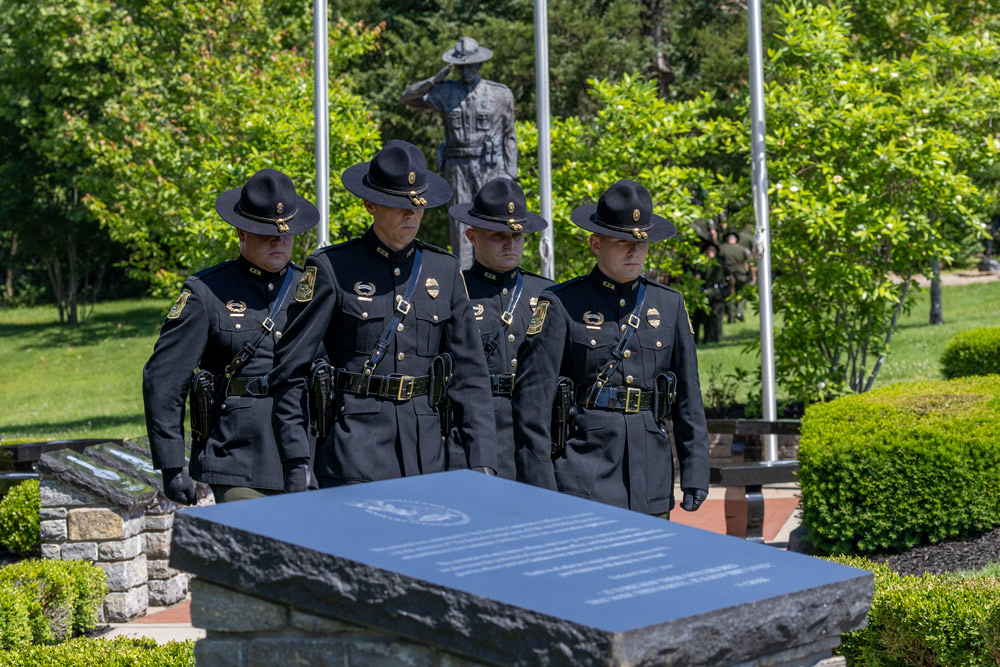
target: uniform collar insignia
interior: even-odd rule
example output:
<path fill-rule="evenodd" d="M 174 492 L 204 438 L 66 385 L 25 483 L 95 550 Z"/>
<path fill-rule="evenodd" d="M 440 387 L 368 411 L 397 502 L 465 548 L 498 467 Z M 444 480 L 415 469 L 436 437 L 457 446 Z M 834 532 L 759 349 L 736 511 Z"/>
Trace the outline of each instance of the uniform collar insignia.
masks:
<path fill-rule="evenodd" d="M 488 283 L 495 285 L 509 286 L 513 285 L 517 277 L 518 269 L 506 272 L 500 273 L 488 268 L 476 261 L 469 270 L 473 275 Z"/>
<path fill-rule="evenodd" d="M 416 248 L 416 241 L 412 242 L 406 247 L 398 251 L 393 250 L 381 242 L 375 233 L 373 227 L 369 227 L 367 231 L 361 237 L 362 244 L 374 253 L 378 258 L 391 264 L 402 264 L 411 260 Z"/>
<path fill-rule="evenodd" d="M 590 275 L 591 280 L 604 291 L 612 293 L 617 296 L 629 297 L 631 293 L 637 290 L 642 279 L 641 277 L 628 283 L 619 283 L 606 276 L 596 265 Z"/>

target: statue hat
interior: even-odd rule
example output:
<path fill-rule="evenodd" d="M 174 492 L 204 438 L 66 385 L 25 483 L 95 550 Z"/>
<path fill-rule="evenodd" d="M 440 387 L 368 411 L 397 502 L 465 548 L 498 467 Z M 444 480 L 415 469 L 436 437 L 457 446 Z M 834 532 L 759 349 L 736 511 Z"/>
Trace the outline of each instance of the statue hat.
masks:
<path fill-rule="evenodd" d="M 444 61 L 450 64 L 465 65 L 484 62 L 488 60 L 493 56 L 493 51 L 482 46 L 474 39 L 470 37 L 461 37 L 456 44 L 454 49 L 446 52 L 442 57 Z"/>
<path fill-rule="evenodd" d="M 509 178 L 500 177 L 487 182 L 476 194 L 473 202 L 456 204 L 449 208 L 449 215 L 461 223 L 475 227 L 494 231 L 527 233 L 540 231 L 549 224 L 539 215 L 527 211 L 525 196 L 521 187 Z"/>
<path fill-rule="evenodd" d="M 317 208 L 305 198 L 297 194 L 290 178 L 282 172 L 271 169 L 261 169 L 251 176 L 245 185 L 225 191 L 216 198 L 215 208 L 221 218 L 236 228 L 256 234 L 270 236 L 295 235 L 314 228 L 320 219 L 320 214 Z"/>
<path fill-rule="evenodd" d="M 676 234 L 676 227 L 667 219 L 652 213 L 652 201 L 648 190 L 640 184 L 631 180 L 621 179 L 605 190 L 596 204 L 583 205 L 573 210 L 570 217 L 576 225 L 588 231 L 606 236 L 636 241 L 650 242 L 668 239 Z"/>
<path fill-rule="evenodd" d="M 387 142 L 371 161 L 355 164 L 342 173 L 341 180 L 347 190 L 359 197 L 376 204 L 395 208 L 420 209 L 436 207 L 448 202 L 452 196 L 452 189 L 445 179 L 427 169 L 425 157 L 419 148 L 407 142 L 393 139 Z"/>

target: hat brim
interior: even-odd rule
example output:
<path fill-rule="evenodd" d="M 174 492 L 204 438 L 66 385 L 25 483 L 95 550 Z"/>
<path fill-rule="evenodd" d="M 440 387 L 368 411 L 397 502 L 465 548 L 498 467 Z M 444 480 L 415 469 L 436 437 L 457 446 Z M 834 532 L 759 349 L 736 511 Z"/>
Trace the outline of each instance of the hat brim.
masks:
<path fill-rule="evenodd" d="M 573 223 L 585 230 L 601 235 L 635 241 L 638 240 L 631 231 L 619 231 L 602 225 L 596 221 L 597 204 L 589 204 L 578 207 L 572 211 L 570 217 Z M 659 215 L 652 214 L 652 227 L 646 231 L 647 237 L 641 240 L 645 242 L 652 242 L 666 240 L 676 235 L 677 231 L 673 223 Z"/>
<path fill-rule="evenodd" d="M 368 173 L 370 162 L 363 162 L 347 168 L 341 175 L 341 181 L 346 189 L 356 196 L 376 204 L 395 208 L 408 209 L 425 209 L 437 207 L 447 203 L 452 198 L 452 188 L 444 178 L 430 171 L 426 172 L 428 183 L 427 188 L 419 194 L 427 201 L 426 205 L 414 205 L 408 196 L 390 194 L 373 189 L 364 184 L 364 177 Z"/>
<path fill-rule="evenodd" d="M 468 203 L 452 205 L 448 211 L 450 217 L 469 226 L 493 231 L 510 232 L 515 231 L 505 222 L 483 219 L 472 214 L 472 204 Z M 547 221 L 541 216 L 527 211 L 526 219 L 521 225 L 520 233 L 529 233 L 541 231 L 548 226 Z"/>
<path fill-rule="evenodd" d="M 462 65 L 479 63 L 484 62 L 492 58 L 493 54 L 492 50 L 484 47 L 480 46 L 478 50 L 474 55 L 463 57 L 456 57 L 452 55 L 453 51 L 449 51 L 442 55 L 442 59 L 445 63 Z"/>
<path fill-rule="evenodd" d="M 286 221 L 288 232 L 279 232 L 275 223 L 256 220 L 247 217 L 240 212 L 238 208 L 243 186 L 227 190 L 216 198 L 215 207 L 218 214 L 224 221 L 237 228 L 255 234 L 269 236 L 283 236 L 294 235 L 306 232 L 315 227 L 320 219 L 320 213 L 313 203 L 299 195 L 295 195 L 294 204 L 297 212 L 293 218 Z"/>

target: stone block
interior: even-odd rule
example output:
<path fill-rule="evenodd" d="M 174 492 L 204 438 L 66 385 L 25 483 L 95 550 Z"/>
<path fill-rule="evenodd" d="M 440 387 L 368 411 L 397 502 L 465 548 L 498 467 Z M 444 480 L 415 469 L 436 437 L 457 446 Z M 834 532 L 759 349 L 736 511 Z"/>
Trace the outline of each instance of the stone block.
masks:
<path fill-rule="evenodd" d="M 145 541 L 145 553 L 151 559 L 168 559 L 170 552 L 170 543 L 172 535 L 172 531 L 167 531 L 158 533 L 147 533 L 144 535 Z"/>
<path fill-rule="evenodd" d="M 484 663 L 461 657 L 448 653 L 438 653 L 437 658 L 436 667 L 487 667 L 486 663 Z"/>
<path fill-rule="evenodd" d="M 43 543 L 41 546 L 41 552 L 42 558 L 57 560 L 61 559 L 61 547 L 59 544 Z"/>
<path fill-rule="evenodd" d="M 188 591 L 188 576 L 182 573 L 168 579 L 162 580 L 148 580 L 147 585 L 149 592 L 150 603 L 156 606 L 168 606 L 176 603 L 184 599 Z"/>
<path fill-rule="evenodd" d="M 39 487 L 40 497 L 40 507 L 68 506 L 83 506 L 93 504 L 96 500 L 88 495 L 53 480 L 49 479 L 42 479 Z"/>
<path fill-rule="evenodd" d="M 172 528 L 174 515 L 170 513 L 168 514 L 147 514 L 145 518 L 145 530 L 148 532 L 160 532 L 168 530 Z"/>
<path fill-rule="evenodd" d="M 101 562 L 95 563 L 105 571 L 109 590 L 117 592 L 124 592 L 145 583 L 147 579 L 146 556 L 142 554 L 133 560 L 105 563 Z"/>
<path fill-rule="evenodd" d="M 140 512 L 139 514 L 124 518 L 123 525 L 124 537 L 129 538 L 139 535 L 143 532 L 145 524 L 145 516 Z"/>
<path fill-rule="evenodd" d="M 40 507 L 39 514 L 40 519 L 44 520 L 51 519 L 66 519 L 68 511 L 66 507 L 59 507 Z"/>
<path fill-rule="evenodd" d="M 308 633 L 330 635 L 357 632 L 361 629 L 359 626 L 344 623 L 334 619 L 314 615 L 292 608 L 290 614 L 290 623 L 291 627 Z"/>
<path fill-rule="evenodd" d="M 98 557 L 98 545 L 94 542 L 69 542 L 62 545 L 61 558 L 64 560 L 85 560 L 96 561 Z"/>
<path fill-rule="evenodd" d="M 101 543 L 98 548 L 99 556 L 101 560 L 108 561 L 125 560 L 134 558 L 142 552 L 143 541 L 140 536 L 136 536 L 123 540 L 115 540 Z"/>
<path fill-rule="evenodd" d="M 123 539 L 125 535 L 122 517 L 115 511 L 105 508 L 93 508 L 91 509 L 73 509 L 69 511 L 67 523 L 69 539 L 74 541 Z"/>
<path fill-rule="evenodd" d="M 169 567 L 169 561 L 164 559 L 149 560 L 147 555 L 147 571 L 149 580 L 161 580 L 168 579 L 176 575 L 181 573 L 180 571 Z"/>
<path fill-rule="evenodd" d="M 124 592 L 112 592 L 105 597 L 104 610 L 104 622 L 124 622 L 145 614 L 148 608 L 148 592 L 147 587 L 143 585 Z"/>
<path fill-rule="evenodd" d="M 199 640 L 195 645 L 194 651 L 197 667 L 246 667 L 247 641 L 240 639 L 227 639 L 209 638 Z"/>
<path fill-rule="evenodd" d="M 347 652 L 342 640 L 333 638 L 313 639 L 306 639 L 299 637 L 289 637 L 287 638 L 264 638 L 251 641 L 248 647 L 247 667 L 271 667 L 278 665 L 320 667 L 344 667 L 364 664 L 347 662 Z"/>
<path fill-rule="evenodd" d="M 44 520 L 40 522 L 40 538 L 43 543 L 48 542 L 61 542 L 67 540 L 67 521 L 63 519 L 53 519 L 49 520 Z"/>
<path fill-rule="evenodd" d="M 436 661 L 434 651 L 429 647 L 397 639 L 386 639 L 385 641 L 344 639 L 347 650 L 347 664 L 369 667 L 433 667 Z"/>
<path fill-rule="evenodd" d="M 230 632 L 250 632 L 276 630 L 285 627 L 287 614 L 284 606 L 276 604 L 196 579 L 191 582 L 192 597 L 191 614 L 192 625 L 206 630 Z"/>

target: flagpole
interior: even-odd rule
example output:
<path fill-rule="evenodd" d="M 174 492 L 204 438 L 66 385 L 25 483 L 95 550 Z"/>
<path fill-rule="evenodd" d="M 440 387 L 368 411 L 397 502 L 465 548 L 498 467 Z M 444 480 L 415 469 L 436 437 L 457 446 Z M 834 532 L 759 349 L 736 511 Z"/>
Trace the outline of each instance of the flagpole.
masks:
<path fill-rule="evenodd" d="M 540 209 L 540 215 L 550 224 L 542 231 L 539 246 L 543 276 L 555 280 L 554 263 L 554 243 L 552 211 L 551 152 L 549 93 L 548 37 L 547 24 L 547 9 L 546 0 L 534 0 L 534 13 L 536 65 L 537 141 L 538 147 L 538 174 Z"/>
<path fill-rule="evenodd" d="M 330 244 L 329 214 L 329 124 L 328 101 L 328 49 L 327 0 L 314 0 L 314 118 L 316 193 L 316 206 L 320 213 L 320 219 L 317 229 L 317 247 L 321 248 Z"/>

